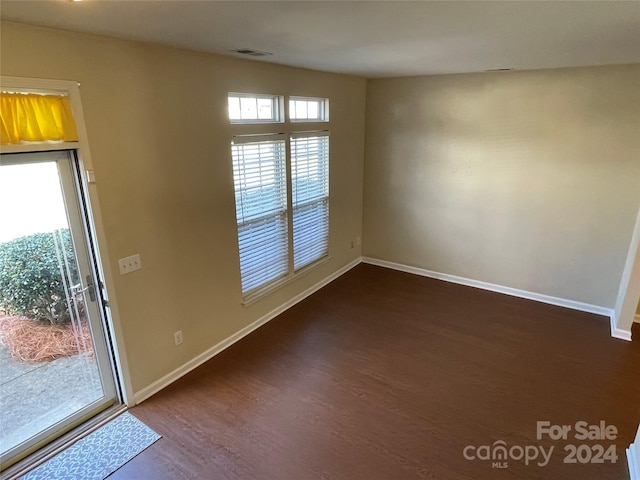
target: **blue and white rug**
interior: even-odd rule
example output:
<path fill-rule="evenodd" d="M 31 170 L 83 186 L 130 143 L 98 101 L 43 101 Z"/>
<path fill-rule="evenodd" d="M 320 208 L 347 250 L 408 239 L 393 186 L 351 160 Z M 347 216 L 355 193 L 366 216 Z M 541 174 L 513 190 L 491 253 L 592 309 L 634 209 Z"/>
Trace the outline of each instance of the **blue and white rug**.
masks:
<path fill-rule="evenodd" d="M 159 439 L 159 435 L 131 414 L 125 412 L 28 473 L 19 479 L 24 480 L 102 480 L 112 473 Z"/>

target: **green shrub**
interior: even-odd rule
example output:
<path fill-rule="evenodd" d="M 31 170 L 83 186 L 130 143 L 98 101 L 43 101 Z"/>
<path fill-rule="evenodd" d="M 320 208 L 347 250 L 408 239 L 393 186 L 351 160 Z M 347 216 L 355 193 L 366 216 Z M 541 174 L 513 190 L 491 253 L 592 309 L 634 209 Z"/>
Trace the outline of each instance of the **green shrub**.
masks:
<path fill-rule="evenodd" d="M 64 324 L 69 322 L 70 318 L 64 285 L 74 285 L 79 283 L 76 260 L 69 229 L 60 229 L 55 232 L 34 234 L 0 244 L 0 308 L 8 314 L 19 315 L 53 324 Z"/>

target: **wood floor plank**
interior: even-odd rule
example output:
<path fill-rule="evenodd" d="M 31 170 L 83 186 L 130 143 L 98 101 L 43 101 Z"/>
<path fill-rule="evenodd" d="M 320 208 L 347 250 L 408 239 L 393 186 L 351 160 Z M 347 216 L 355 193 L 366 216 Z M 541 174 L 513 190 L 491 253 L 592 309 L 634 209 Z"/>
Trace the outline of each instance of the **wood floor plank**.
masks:
<path fill-rule="evenodd" d="M 481 479 L 618 480 L 628 478 L 625 452 L 640 422 L 640 345 L 610 338 L 607 318 L 371 266 L 360 265 L 130 411 L 164 437 L 112 475 L 115 480 L 134 478 L 161 480 L 177 478 L 283 480 L 328 479 L 404 479 L 475 480 Z M 465 460 L 462 450 L 468 445 L 491 445 L 501 439 L 509 446 L 555 447 L 549 464 L 543 467 L 511 459 L 505 469 L 492 468 L 491 461 Z M 582 420 L 595 424 L 603 420 L 619 429 L 616 441 L 556 441 L 536 439 L 537 420 L 568 426 Z M 618 462 L 598 464 L 564 464 L 567 443 L 615 445 Z"/>

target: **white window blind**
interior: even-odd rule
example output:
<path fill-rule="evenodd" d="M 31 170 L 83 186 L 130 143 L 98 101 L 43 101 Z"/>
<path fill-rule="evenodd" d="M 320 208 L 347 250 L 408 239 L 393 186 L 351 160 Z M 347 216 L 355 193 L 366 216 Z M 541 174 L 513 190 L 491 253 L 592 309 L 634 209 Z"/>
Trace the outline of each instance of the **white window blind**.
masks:
<path fill-rule="evenodd" d="M 328 254 L 329 216 L 328 196 L 329 192 L 329 139 L 328 132 L 293 134 L 290 139 L 291 161 L 291 172 L 293 219 L 293 243 L 294 269 L 297 270 L 319 259 Z"/>
<path fill-rule="evenodd" d="M 285 136 L 271 135 L 261 137 L 235 137 L 232 144 L 232 153 L 241 273 L 243 296 L 288 274 L 288 229 Z"/>

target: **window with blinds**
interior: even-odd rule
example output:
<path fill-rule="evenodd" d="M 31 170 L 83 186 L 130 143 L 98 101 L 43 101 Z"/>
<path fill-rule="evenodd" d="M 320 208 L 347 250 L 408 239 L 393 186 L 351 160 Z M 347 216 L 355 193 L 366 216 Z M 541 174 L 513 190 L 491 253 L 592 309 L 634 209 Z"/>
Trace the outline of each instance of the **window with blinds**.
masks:
<path fill-rule="evenodd" d="M 247 294 L 268 283 L 276 280 L 288 274 L 288 222 L 286 175 L 285 138 L 281 136 L 268 136 L 268 139 L 253 137 L 235 138 L 232 145 L 232 152 L 240 264 L 243 294 Z"/>
<path fill-rule="evenodd" d="M 328 195 L 329 185 L 329 142 L 328 131 L 316 134 L 296 134 L 290 139 L 293 224 L 293 246 L 294 268 L 296 271 L 328 254 L 329 214 Z"/>
<path fill-rule="evenodd" d="M 252 301 L 328 255 L 329 249 L 329 133 L 325 131 L 256 135 L 235 135 L 231 143 L 243 302 Z M 229 117 L 231 123 L 263 123 L 268 117 L 272 120 L 279 118 L 278 107 L 284 97 L 229 93 Z M 328 99 L 291 97 L 291 101 L 305 102 L 305 106 L 290 111 L 301 121 L 328 117 Z M 237 131 L 243 132 L 246 126 L 239 126 Z M 267 104 L 266 99 L 271 99 L 271 108 Z M 303 116 L 301 108 L 306 108 Z"/>

